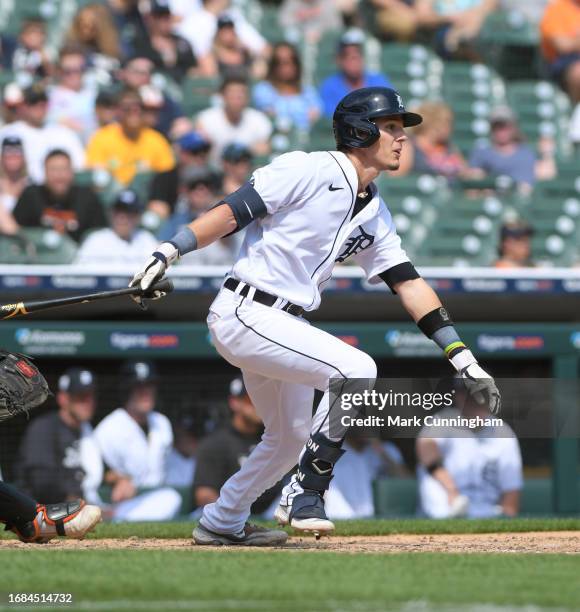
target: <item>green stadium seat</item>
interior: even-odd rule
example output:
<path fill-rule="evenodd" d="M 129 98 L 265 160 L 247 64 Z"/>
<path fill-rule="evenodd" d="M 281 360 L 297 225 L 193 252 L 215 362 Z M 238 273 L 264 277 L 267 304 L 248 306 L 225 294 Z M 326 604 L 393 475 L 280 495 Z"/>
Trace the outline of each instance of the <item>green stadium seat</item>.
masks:
<path fill-rule="evenodd" d="M 413 478 L 389 478 L 375 480 L 373 484 L 375 515 L 379 517 L 399 517 L 412 516 L 416 515 L 418 506 L 418 498 L 417 481 Z"/>
<path fill-rule="evenodd" d="M 0 235 L 0 262 L 4 264 L 27 264 L 33 261 L 36 254 L 36 250 L 33 244 L 23 235 L 12 236 L 6 235 Z"/>
<path fill-rule="evenodd" d="M 211 106 L 212 98 L 219 89 L 219 79 L 212 77 L 207 78 L 197 77 L 186 77 L 181 86 L 182 102 L 183 110 L 186 115 L 194 115 L 203 110 Z"/>
<path fill-rule="evenodd" d="M 76 242 L 66 235 L 60 234 L 54 231 L 41 228 L 26 228 L 21 230 L 23 236 L 34 245 L 35 254 L 30 263 L 47 264 L 67 264 L 72 263 L 76 254 L 77 248 Z"/>

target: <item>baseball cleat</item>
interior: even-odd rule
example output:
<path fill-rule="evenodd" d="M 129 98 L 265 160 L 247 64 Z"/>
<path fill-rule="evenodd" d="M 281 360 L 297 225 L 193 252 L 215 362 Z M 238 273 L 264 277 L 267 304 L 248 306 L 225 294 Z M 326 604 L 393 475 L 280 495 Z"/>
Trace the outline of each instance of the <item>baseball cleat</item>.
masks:
<path fill-rule="evenodd" d="M 232 533 L 226 534 L 217 533 L 208 529 L 200 523 L 194 528 L 192 536 L 194 541 L 197 545 L 228 546 L 279 546 L 285 544 L 289 535 L 284 531 L 262 527 L 251 523 L 246 523 L 242 531 L 236 534 Z"/>
<path fill-rule="evenodd" d="M 98 506 L 88 505 L 82 500 L 71 502 L 65 502 L 57 504 L 37 505 L 37 515 L 34 520 L 19 528 L 13 530 L 23 542 L 38 543 L 46 543 L 52 539 L 60 536 L 73 539 L 81 539 L 101 521 L 101 510 Z"/>
<path fill-rule="evenodd" d="M 327 534 L 335 530 L 335 524 L 327 518 L 325 511 L 323 498 L 321 494 L 316 491 L 306 490 L 304 492 L 294 497 L 289 516 L 289 522 L 290 526 L 300 531 L 314 533 L 318 537 L 322 534 Z"/>

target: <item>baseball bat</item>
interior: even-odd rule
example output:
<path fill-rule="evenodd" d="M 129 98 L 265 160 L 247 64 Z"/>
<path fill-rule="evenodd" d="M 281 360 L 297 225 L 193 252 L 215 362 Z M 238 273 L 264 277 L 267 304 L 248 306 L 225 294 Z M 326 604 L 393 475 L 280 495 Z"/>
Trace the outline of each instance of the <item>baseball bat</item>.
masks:
<path fill-rule="evenodd" d="M 19 302 L 10 304 L 0 305 L 0 320 L 4 320 L 26 315 L 32 313 L 65 306 L 84 303 L 88 303 L 121 296 L 126 296 L 139 295 L 145 298 L 154 291 L 158 290 L 170 293 L 174 289 L 171 279 L 163 279 L 159 281 L 148 290 L 144 291 L 138 286 L 83 295 L 40 301 Z"/>

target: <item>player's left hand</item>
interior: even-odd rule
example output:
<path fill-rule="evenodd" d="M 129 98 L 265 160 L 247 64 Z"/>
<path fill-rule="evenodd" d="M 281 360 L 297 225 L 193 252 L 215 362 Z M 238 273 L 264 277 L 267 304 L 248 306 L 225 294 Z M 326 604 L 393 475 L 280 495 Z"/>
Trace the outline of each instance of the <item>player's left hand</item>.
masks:
<path fill-rule="evenodd" d="M 487 404 L 492 415 L 496 416 L 500 414 L 501 408 L 501 396 L 493 378 L 476 362 L 474 362 L 462 369 L 460 373 L 466 388 L 469 393 L 479 405 Z"/>
<path fill-rule="evenodd" d="M 179 255 L 177 248 L 171 242 L 163 242 L 147 261 L 142 270 L 135 274 L 128 287 L 139 286 L 145 293 L 155 283 L 162 279 L 169 265 L 175 261 Z M 152 291 L 147 294 L 147 299 L 159 299 L 166 294 L 160 291 Z M 137 295 L 130 297 L 142 307 L 144 307 L 143 296 Z"/>

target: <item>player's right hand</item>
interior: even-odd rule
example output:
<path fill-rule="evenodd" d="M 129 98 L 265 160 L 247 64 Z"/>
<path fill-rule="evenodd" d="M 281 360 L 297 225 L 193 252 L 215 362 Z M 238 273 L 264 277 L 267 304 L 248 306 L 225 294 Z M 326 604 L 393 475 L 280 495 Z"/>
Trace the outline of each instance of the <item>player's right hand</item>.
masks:
<path fill-rule="evenodd" d="M 147 291 L 149 288 L 163 277 L 168 267 L 178 258 L 179 254 L 178 250 L 171 242 L 162 242 L 145 264 L 142 270 L 135 274 L 128 287 L 140 286 L 143 291 Z M 155 291 L 152 296 L 148 296 L 149 299 L 157 299 L 164 296 L 164 292 Z M 143 304 L 142 296 L 136 295 L 131 297 L 140 305 Z"/>
<path fill-rule="evenodd" d="M 460 373 L 466 388 L 469 393 L 479 405 L 487 404 L 492 415 L 496 416 L 500 414 L 501 408 L 501 396 L 493 378 L 476 362 L 462 369 Z"/>

